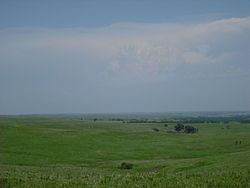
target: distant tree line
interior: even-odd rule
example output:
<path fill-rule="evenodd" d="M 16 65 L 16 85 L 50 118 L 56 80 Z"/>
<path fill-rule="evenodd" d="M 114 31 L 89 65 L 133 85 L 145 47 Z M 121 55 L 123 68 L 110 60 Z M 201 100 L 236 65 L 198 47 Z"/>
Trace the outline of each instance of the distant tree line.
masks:
<path fill-rule="evenodd" d="M 202 120 L 135 120 L 137 119 L 129 120 L 124 120 L 118 119 L 120 120 L 116 119 L 117 120 L 112 119 L 112 121 L 123 121 L 129 123 L 166 123 L 164 124 L 169 123 L 183 123 L 187 124 L 190 123 L 188 124 L 201 123 L 220 123 L 221 121 L 212 120 L 208 121 Z M 228 123 L 228 120 L 227 122 L 225 121 L 224 123 Z"/>
<path fill-rule="evenodd" d="M 151 119 L 135 119 L 117 118 L 113 118 L 109 120 L 114 121 L 120 121 L 126 123 L 163 123 L 167 124 L 168 123 L 173 124 L 177 123 L 188 124 L 192 124 L 215 123 L 228 123 L 231 121 L 243 123 L 250 123 L 250 117 L 248 116 L 232 116 L 228 117 L 176 117 L 172 119 L 153 120 Z M 97 120 L 102 120 L 100 119 L 99 119 Z"/>
<path fill-rule="evenodd" d="M 250 119 L 245 119 L 239 122 L 243 123 L 250 123 Z"/>

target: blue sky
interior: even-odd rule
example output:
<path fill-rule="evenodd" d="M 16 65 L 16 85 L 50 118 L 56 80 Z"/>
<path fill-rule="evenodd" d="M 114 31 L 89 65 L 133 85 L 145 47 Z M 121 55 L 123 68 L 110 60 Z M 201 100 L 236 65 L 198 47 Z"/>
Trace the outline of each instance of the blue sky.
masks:
<path fill-rule="evenodd" d="M 197 111 L 226 110 L 250 110 L 250 62 L 250 1 L 159 1 L 82 1 L 78 0 L 46 1 L 7 1 L 1 0 L 0 6 L 0 114 L 38 113 L 137 112 Z"/>
<path fill-rule="evenodd" d="M 107 26 L 118 22 L 141 22 L 145 23 L 178 22 L 184 22 L 205 21 L 224 18 L 239 17 L 244 17 L 249 16 L 250 6 L 250 0 L 222 0 L 218 1 L 214 0 L 207 1 L 207 0 L 154 0 L 111 0 L 59 0 L 41 0 L 1 0 L 0 5 L 0 28 L 11 27 L 22 27 L 26 26 L 47 27 L 51 27 L 55 28 L 60 27 L 98 27 Z"/>

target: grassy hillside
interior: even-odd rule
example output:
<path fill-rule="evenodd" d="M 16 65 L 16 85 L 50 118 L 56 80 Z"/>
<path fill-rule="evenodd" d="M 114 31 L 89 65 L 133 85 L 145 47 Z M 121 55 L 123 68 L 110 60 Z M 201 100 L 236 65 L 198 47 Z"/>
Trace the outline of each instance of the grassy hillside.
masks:
<path fill-rule="evenodd" d="M 123 123 L 119 121 L 93 121 L 22 117 L 0 117 L 0 124 L 1 139 L 0 144 L 0 185 L 4 187 L 186 187 L 250 187 L 250 124 L 243 124 L 235 122 L 223 123 L 194 124 L 200 131 L 195 134 L 178 134 L 166 133 L 167 130 L 172 130 L 175 124 L 170 124 L 166 127 L 160 123 Z M 127 170 L 118 168 L 122 162 L 132 163 L 134 168 Z M 160 129 L 155 133 L 154 128 Z"/>

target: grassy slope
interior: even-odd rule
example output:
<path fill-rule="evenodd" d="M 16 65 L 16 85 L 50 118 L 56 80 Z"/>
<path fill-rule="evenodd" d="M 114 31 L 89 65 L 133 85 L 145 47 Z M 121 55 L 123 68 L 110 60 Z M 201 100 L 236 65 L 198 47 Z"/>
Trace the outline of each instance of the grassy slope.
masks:
<path fill-rule="evenodd" d="M 34 118 L 0 118 L 0 124 L 1 138 L 0 142 L 1 164 L 1 182 L 5 187 L 17 185 L 21 187 L 57 187 L 61 186 L 72 187 L 83 186 L 88 187 L 133 187 L 137 183 L 139 188 L 145 186 L 152 187 L 180 187 L 189 186 L 202 187 L 217 186 L 246 187 L 250 185 L 250 125 L 237 123 L 221 124 L 206 124 L 196 125 L 199 129 L 199 134 L 168 134 L 164 132 L 168 129 L 173 129 L 173 124 L 166 128 L 161 124 L 132 124 L 116 122 L 98 122 Z M 124 161 L 136 164 L 132 170 L 121 170 L 116 167 Z M 161 132 L 153 132 L 152 128 L 158 128 Z M 240 145 L 236 145 L 235 141 L 241 141 Z M 230 129 L 226 128 L 229 124 Z"/>

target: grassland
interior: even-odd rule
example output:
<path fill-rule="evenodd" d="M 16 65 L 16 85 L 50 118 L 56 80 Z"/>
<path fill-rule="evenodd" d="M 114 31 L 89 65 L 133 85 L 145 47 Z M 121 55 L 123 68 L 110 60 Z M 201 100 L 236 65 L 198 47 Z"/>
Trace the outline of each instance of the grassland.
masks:
<path fill-rule="evenodd" d="M 0 117 L 0 187 L 126 187 L 233 187 L 250 187 L 250 124 L 244 124 L 235 122 L 223 123 L 206 123 L 193 125 L 200 130 L 195 134 L 177 134 L 165 133 L 173 128 L 175 124 L 170 124 L 166 127 L 161 123 L 123 123 L 119 121 L 104 121 L 76 120 L 45 118 L 18 117 Z M 117 168 L 123 161 L 134 164 L 133 169 L 127 170 Z M 160 132 L 152 131 L 156 127 Z"/>

